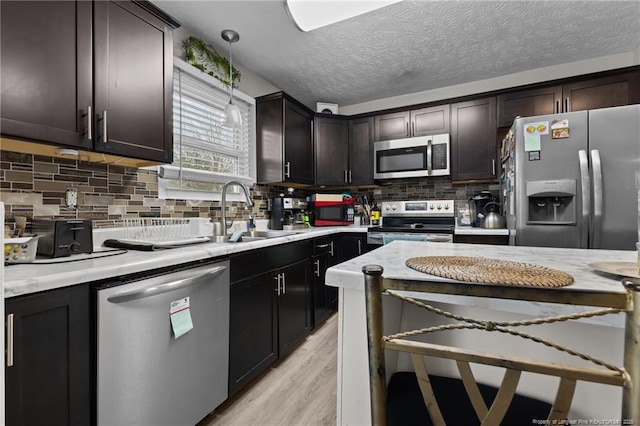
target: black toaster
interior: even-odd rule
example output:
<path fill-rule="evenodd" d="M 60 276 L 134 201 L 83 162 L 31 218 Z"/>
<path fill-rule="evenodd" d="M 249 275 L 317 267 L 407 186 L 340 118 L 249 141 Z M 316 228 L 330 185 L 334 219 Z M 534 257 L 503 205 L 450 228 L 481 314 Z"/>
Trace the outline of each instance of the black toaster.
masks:
<path fill-rule="evenodd" d="M 40 237 L 37 248 L 37 253 L 52 258 L 68 256 L 81 253 L 92 253 L 93 249 L 92 226 L 91 220 L 73 219 L 63 219 L 51 220 L 33 219 L 32 231 Z"/>

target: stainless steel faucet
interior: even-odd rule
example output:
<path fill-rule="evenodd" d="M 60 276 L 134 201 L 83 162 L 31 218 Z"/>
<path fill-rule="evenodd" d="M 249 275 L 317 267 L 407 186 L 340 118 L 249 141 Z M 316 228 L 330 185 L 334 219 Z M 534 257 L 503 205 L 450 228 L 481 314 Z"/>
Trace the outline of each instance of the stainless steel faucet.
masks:
<path fill-rule="evenodd" d="M 222 231 L 225 237 L 227 234 L 226 211 L 226 196 L 227 188 L 232 185 L 236 185 L 241 187 L 244 192 L 245 198 L 245 202 L 248 208 L 253 207 L 253 202 L 249 194 L 249 190 L 245 184 L 241 182 L 232 180 L 227 182 L 223 185 L 222 191 L 221 202 L 221 211 L 222 209 L 221 219 Z"/>

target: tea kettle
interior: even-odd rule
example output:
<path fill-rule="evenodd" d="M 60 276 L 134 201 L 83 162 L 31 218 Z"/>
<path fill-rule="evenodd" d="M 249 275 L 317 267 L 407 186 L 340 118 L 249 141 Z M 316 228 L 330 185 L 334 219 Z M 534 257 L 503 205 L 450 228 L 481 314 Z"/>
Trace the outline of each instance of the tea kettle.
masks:
<path fill-rule="evenodd" d="M 487 229 L 501 229 L 506 227 L 506 220 L 504 216 L 500 214 L 501 210 L 499 203 L 495 202 L 489 202 L 484 206 L 485 212 L 481 220 L 481 227 Z M 494 209 L 493 205 L 497 206 L 499 212 L 492 211 L 486 212 L 488 211 L 487 207 L 491 206 L 491 209 Z"/>

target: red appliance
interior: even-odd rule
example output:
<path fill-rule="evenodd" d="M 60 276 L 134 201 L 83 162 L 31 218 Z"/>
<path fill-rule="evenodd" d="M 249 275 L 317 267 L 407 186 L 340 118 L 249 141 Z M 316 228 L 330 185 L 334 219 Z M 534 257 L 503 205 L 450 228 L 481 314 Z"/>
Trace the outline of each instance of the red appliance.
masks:
<path fill-rule="evenodd" d="M 352 198 L 348 198 L 341 201 L 316 201 L 312 203 L 313 215 L 313 226 L 329 226 L 350 225 L 354 223 L 355 207 L 355 200 Z"/>

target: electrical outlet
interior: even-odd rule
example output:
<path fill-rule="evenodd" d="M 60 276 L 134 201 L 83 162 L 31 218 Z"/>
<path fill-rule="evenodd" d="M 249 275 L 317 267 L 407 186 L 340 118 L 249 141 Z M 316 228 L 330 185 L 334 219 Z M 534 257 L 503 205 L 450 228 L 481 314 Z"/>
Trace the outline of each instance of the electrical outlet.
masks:
<path fill-rule="evenodd" d="M 71 187 L 66 189 L 65 195 L 65 199 L 66 207 L 70 209 L 76 209 L 78 204 L 78 193 L 76 188 Z"/>

